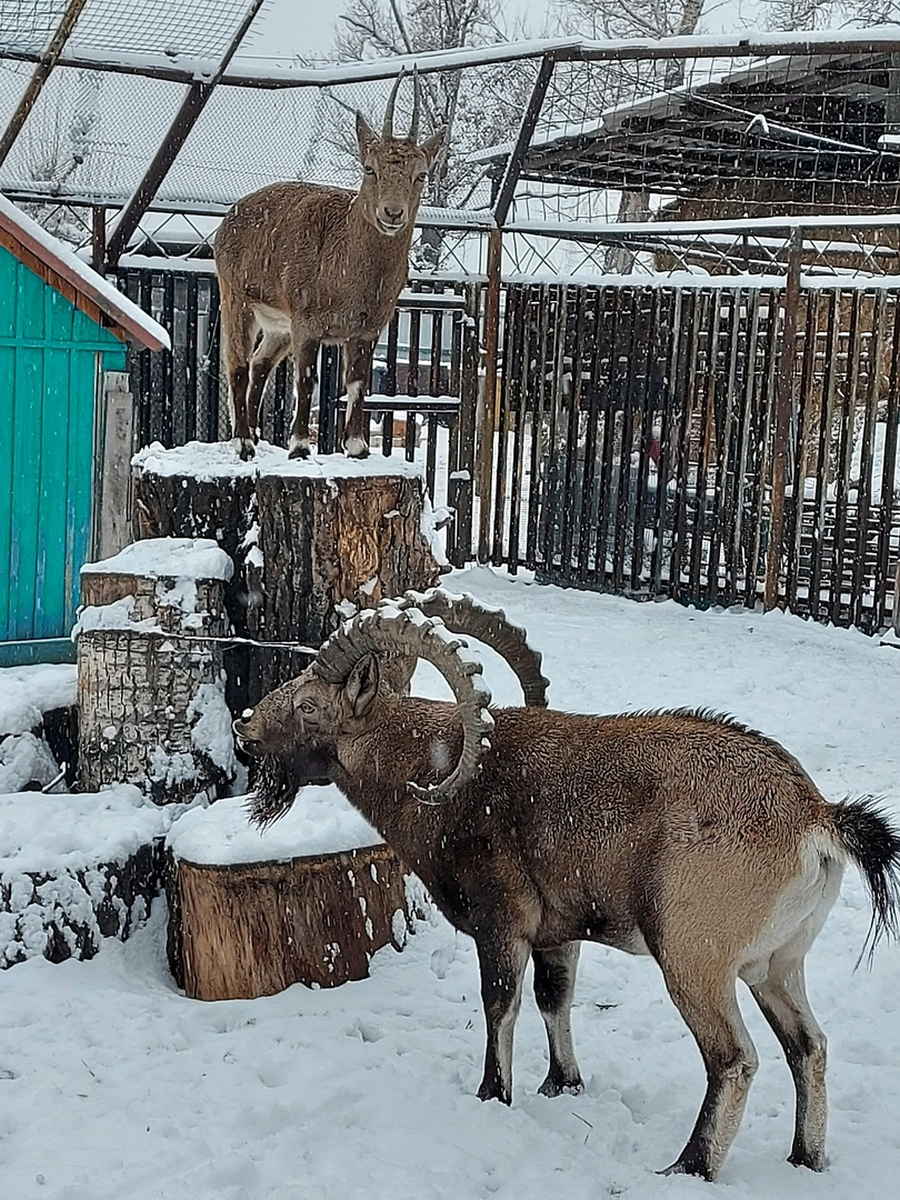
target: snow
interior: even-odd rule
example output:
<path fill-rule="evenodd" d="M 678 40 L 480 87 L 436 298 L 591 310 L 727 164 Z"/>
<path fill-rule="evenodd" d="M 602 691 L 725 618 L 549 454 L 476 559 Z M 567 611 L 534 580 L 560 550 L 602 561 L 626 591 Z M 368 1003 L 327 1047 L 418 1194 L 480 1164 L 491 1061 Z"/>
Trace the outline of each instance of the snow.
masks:
<path fill-rule="evenodd" d="M 209 808 L 192 810 L 178 819 L 170 831 L 167 842 L 176 857 L 199 863 L 220 865 L 264 861 L 283 861 L 297 856 L 325 854 L 382 844 L 383 839 L 351 805 L 334 786 L 304 788 L 288 815 L 262 832 L 248 822 L 246 795 L 221 799 Z"/>
<path fill-rule="evenodd" d="M 815 215 L 689 220 L 622 222 L 515 220 L 503 227 L 509 233 L 546 234 L 550 236 L 575 236 L 596 233 L 644 234 L 664 236 L 734 231 L 738 233 L 771 230 L 787 231 L 797 229 L 864 228 L 890 228 L 900 225 L 900 214 L 865 215 L 836 213 Z"/>
<path fill-rule="evenodd" d="M 0 669 L 0 737 L 32 731 L 40 726 L 43 713 L 58 708 L 72 706 L 75 702 L 77 683 L 75 664 L 42 665 Z"/>
<path fill-rule="evenodd" d="M 46 743 L 32 733 L 25 732 L 0 739 L 0 794 L 21 792 L 27 786 L 34 783 L 43 786 L 51 782 L 58 774 L 59 768 Z"/>
<path fill-rule="evenodd" d="M 44 229 L 35 221 L 0 193 L 0 226 L 6 224 L 21 231 L 47 253 L 53 256 L 81 281 L 84 286 L 110 315 L 124 317 L 134 323 L 151 339 L 166 349 L 170 349 L 170 340 L 167 331 L 101 275 L 96 272 L 71 249 Z"/>
<path fill-rule="evenodd" d="M 228 581 L 233 575 L 233 565 L 229 556 L 212 539 L 163 537 L 142 540 L 129 544 L 113 557 L 84 565 L 80 570 L 94 574 L 121 574 L 139 576 L 153 579 L 161 577 L 198 580 L 214 579 Z"/>
<path fill-rule="evenodd" d="M 365 459 L 350 459 L 342 454 L 313 455 L 308 459 L 289 459 L 287 450 L 263 441 L 257 445 L 255 458 L 246 462 L 241 459 L 233 442 L 219 442 L 209 443 L 194 441 L 167 450 L 157 441 L 138 452 L 131 461 L 135 468 L 166 476 L 191 476 L 201 481 L 225 478 L 256 477 L 262 475 L 331 479 L 335 478 L 391 476 L 423 477 L 422 465 L 398 459 L 372 455 Z"/>
<path fill-rule="evenodd" d="M 166 806 L 160 807 L 147 802 L 135 786 L 120 785 L 100 793 L 45 795 L 34 792 L 0 796 L 0 877 L 7 883 L 12 875 L 28 872 L 54 873 L 83 870 L 105 862 L 124 861 L 141 847 L 166 833 L 173 814 Z"/>
<path fill-rule="evenodd" d="M 197 752 L 205 755 L 230 778 L 233 777 L 235 766 L 234 743 L 231 715 L 225 700 L 225 684 L 224 679 L 216 683 L 201 683 L 187 710 L 187 717 L 194 722 L 191 731 L 191 743 Z M 192 763 L 191 774 L 196 770 Z"/>
<path fill-rule="evenodd" d="M 570 37 L 519 40 L 453 50 L 436 51 L 336 65 L 306 66 L 296 59 L 283 65 L 245 55 L 235 55 L 221 79 L 222 85 L 287 87 L 312 85 L 320 87 L 394 77 L 402 66 L 409 70 L 416 65 L 421 73 L 501 62 L 516 58 L 537 57 L 553 52 L 577 56 L 581 52 L 602 56 L 648 57 L 658 48 L 694 50 L 705 56 L 767 54 L 799 46 L 813 51 L 858 46 L 889 46 L 898 39 L 897 26 L 887 24 L 866 29 L 827 29 L 797 32 L 773 32 L 745 31 L 736 35 L 714 34 L 652 38 L 614 38 L 599 40 Z M 60 56 L 60 64 L 161 75 L 175 81 L 207 80 L 218 66 L 214 59 L 173 51 L 163 54 L 95 47 L 73 40 Z"/>
<path fill-rule="evenodd" d="M 110 940 L 92 962 L 31 960 L 4 973 L 0 1045 L 0 1133 L 4 1143 L 4 1193 L 19 1200 L 184 1200 L 361 1200 L 374 1194 L 426 1200 L 598 1200 L 705 1200 L 716 1193 L 734 1200 L 882 1200 L 900 1165 L 896 1115 L 900 1102 L 900 954 L 882 947 L 872 971 L 852 971 L 868 925 L 869 906 L 856 872 L 848 870 L 840 897 L 808 960 L 813 1007 L 829 1037 L 830 1168 L 820 1176 L 787 1166 L 794 1096 L 782 1053 L 744 990 L 740 1000 L 762 1060 L 737 1140 L 718 1185 L 653 1174 L 675 1157 L 690 1129 L 704 1088 L 700 1058 L 651 961 L 585 945 L 574 1008 L 575 1039 L 587 1085 L 585 1095 L 548 1100 L 534 1093 L 546 1070 L 545 1037 L 528 982 L 516 1034 L 514 1107 L 475 1100 L 484 1049 L 475 949 L 441 920 L 419 925 L 402 955 L 387 947 L 373 957 L 372 978 L 331 991 L 297 987 L 261 1000 L 198 1004 L 179 994 L 165 968 L 164 903 L 157 902 L 151 922 L 123 945 Z M 856 632 L 827 628 L 778 613 L 708 612 L 515 582 L 481 569 L 455 574 L 447 583 L 503 608 L 543 653 L 554 707 L 599 712 L 683 703 L 725 709 L 774 735 L 795 753 L 829 798 L 875 791 L 900 815 L 900 744 L 895 723 L 900 654 Z M 484 651 L 485 675 L 498 704 L 519 702 L 517 682 L 492 652 Z M 431 667 L 421 666 L 415 690 L 446 697 L 446 686 Z M 309 788 L 293 810 L 316 810 L 317 790 Z M 286 855 L 310 850 L 306 837 L 281 846 Z"/>
<path fill-rule="evenodd" d="M 161 632 L 161 628 L 155 617 L 137 619 L 132 616 L 135 597 L 130 595 L 102 606 L 85 606 L 79 610 L 77 620 L 72 632 L 72 639 L 76 640 L 81 633 L 102 630 L 126 630 L 134 632 L 155 633 Z"/>

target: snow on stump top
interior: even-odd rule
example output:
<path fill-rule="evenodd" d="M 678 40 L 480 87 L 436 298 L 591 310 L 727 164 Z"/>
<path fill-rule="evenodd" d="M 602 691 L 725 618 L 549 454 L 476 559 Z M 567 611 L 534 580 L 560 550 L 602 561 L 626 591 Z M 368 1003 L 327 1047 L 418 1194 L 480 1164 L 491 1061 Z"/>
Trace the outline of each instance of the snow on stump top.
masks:
<path fill-rule="evenodd" d="M 90 958 L 99 951 L 101 937 L 114 936 L 124 940 L 149 912 L 149 906 L 160 887 L 163 862 L 161 842 L 170 824 L 170 814 L 146 801 L 135 787 L 120 786 L 103 792 L 45 796 L 39 793 L 0 794 L 0 969 L 39 955 L 56 962 L 72 957 Z"/>
<path fill-rule="evenodd" d="M 222 799 L 209 809 L 188 812 L 171 827 L 167 843 L 175 864 L 169 875 L 169 959 L 174 978 L 190 997 L 209 1000 L 243 998 L 272 994 L 300 981 L 309 986 L 330 987 L 367 977 L 371 954 L 389 943 L 402 950 L 414 919 L 424 906 L 422 896 L 380 836 L 334 787 L 304 789 L 286 818 L 263 833 L 250 826 L 244 797 Z"/>
<path fill-rule="evenodd" d="M 226 704 L 222 644 L 202 639 L 227 637 L 231 630 L 224 592 L 233 570 L 230 558 L 211 540 L 160 538 L 129 545 L 114 557 L 81 569 L 82 606 L 76 631 L 78 648 L 79 746 L 79 783 L 85 791 L 116 783 L 133 783 L 159 804 L 216 798 L 221 785 L 233 777 L 235 764 L 230 714 Z"/>
<path fill-rule="evenodd" d="M 113 557 L 87 564 L 81 568 L 82 573 L 131 575 L 154 579 L 164 577 L 178 579 L 213 579 L 227 581 L 233 576 L 233 564 L 229 556 L 212 539 L 190 538 L 158 538 L 147 539 L 129 544 Z"/>
<path fill-rule="evenodd" d="M 226 591 L 228 610 L 237 634 L 263 642 L 292 642 L 317 648 L 339 625 L 338 606 L 347 600 L 357 608 L 372 607 L 382 599 L 435 585 L 441 568 L 432 550 L 435 522 L 420 465 L 378 456 L 355 461 L 340 455 L 315 456 L 307 460 L 290 460 L 285 450 L 261 442 L 254 461 L 242 461 L 231 443 L 192 443 L 169 450 L 154 443 L 133 458 L 138 537 L 213 538 L 234 561 L 236 571 Z M 309 660 L 289 649 L 244 650 L 229 657 L 229 665 L 248 659 L 239 670 L 241 694 L 231 693 L 234 708 L 251 706 L 273 687 L 298 674 Z"/>
<path fill-rule="evenodd" d="M 193 441 L 167 450 L 158 441 L 142 449 L 132 458 L 132 466 L 137 474 L 148 472 L 156 475 L 192 477 L 202 482 L 225 479 L 253 478 L 263 475 L 280 475 L 292 478 L 321 479 L 369 478 L 395 475 L 422 479 L 423 473 L 421 465 L 400 459 L 372 456 L 365 459 L 350 459 L 341 454 L 314 455 L 307 459 L 289 459 L 287 450 L 264 441 L 257 444 L 255 458 L 247 461 L 241 460 L 233 442 L 205 442 Z"/>

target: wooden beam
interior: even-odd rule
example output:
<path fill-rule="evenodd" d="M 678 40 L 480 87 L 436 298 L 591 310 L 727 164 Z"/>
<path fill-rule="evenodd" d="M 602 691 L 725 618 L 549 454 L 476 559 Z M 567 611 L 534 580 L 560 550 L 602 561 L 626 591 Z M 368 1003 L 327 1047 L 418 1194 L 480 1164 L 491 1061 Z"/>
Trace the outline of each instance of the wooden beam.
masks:
<path fill-rule="evenodd" d="M 214 72 L 209 79 L 192 83 L 163 141 L 132 196 L 120 214 L 107 244 L 106 269 L 113 270 L 162 183 L 257 15 L 265 0 L 250 0 L 245 15 Z"/>
<path fill-rule="evenodd" d="M 45 52 L 41 55 L 24 93 L 10 119 L 0 141 L 0 166 L 5 161 L 53 69 L 57 64 L 68 40 L 86 4 L 86 0 L 69 0 L 65 11 Z"/>

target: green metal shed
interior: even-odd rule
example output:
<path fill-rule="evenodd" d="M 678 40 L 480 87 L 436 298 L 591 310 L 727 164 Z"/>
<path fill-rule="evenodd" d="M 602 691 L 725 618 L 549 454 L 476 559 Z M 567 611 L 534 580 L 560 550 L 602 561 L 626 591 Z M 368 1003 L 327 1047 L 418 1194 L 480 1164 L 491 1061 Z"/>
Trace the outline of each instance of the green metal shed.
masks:
<path fill-rule="evenodd" d="M 161 327 L 71 251 L 0 194 L 0 666 L 72 659 L 70 634 L 78 602 L 79 568 L 96 553 L 114 551 L 125 535 L 131 437 L 130 403 L 126 371 L 126 343 L 153 349 L 168 349 L 168 337 Z"/>

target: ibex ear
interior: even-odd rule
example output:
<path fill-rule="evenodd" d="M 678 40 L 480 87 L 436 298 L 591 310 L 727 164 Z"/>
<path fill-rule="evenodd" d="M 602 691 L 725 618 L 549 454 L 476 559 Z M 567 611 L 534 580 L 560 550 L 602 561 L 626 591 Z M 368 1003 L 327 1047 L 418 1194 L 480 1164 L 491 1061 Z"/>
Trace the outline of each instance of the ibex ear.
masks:
<path fill-rule="evenodd" d="M 379 140 L 378 136 L 372 129 L 362 114 L 358 110 L 356 113 L 356 131 L 360 161 L 364 161 L 367 155 Z"/>
<path fill-rule="evenodd" d="M 444 146 L 446 134 L 446 128 L 441 128 L 418 146 L 419 150 L 425 157 L 429 166 L 430 167 L 438 157 Z"/>
<path fill-rule="evenodd" d="M 352 669 L 344 686 L 344 691 L 354 715 L 359 718 L 365 714 L 377 694 L 379 683 L 379 664 L 375 654 L 369 653 L 359 660 Z"/>

